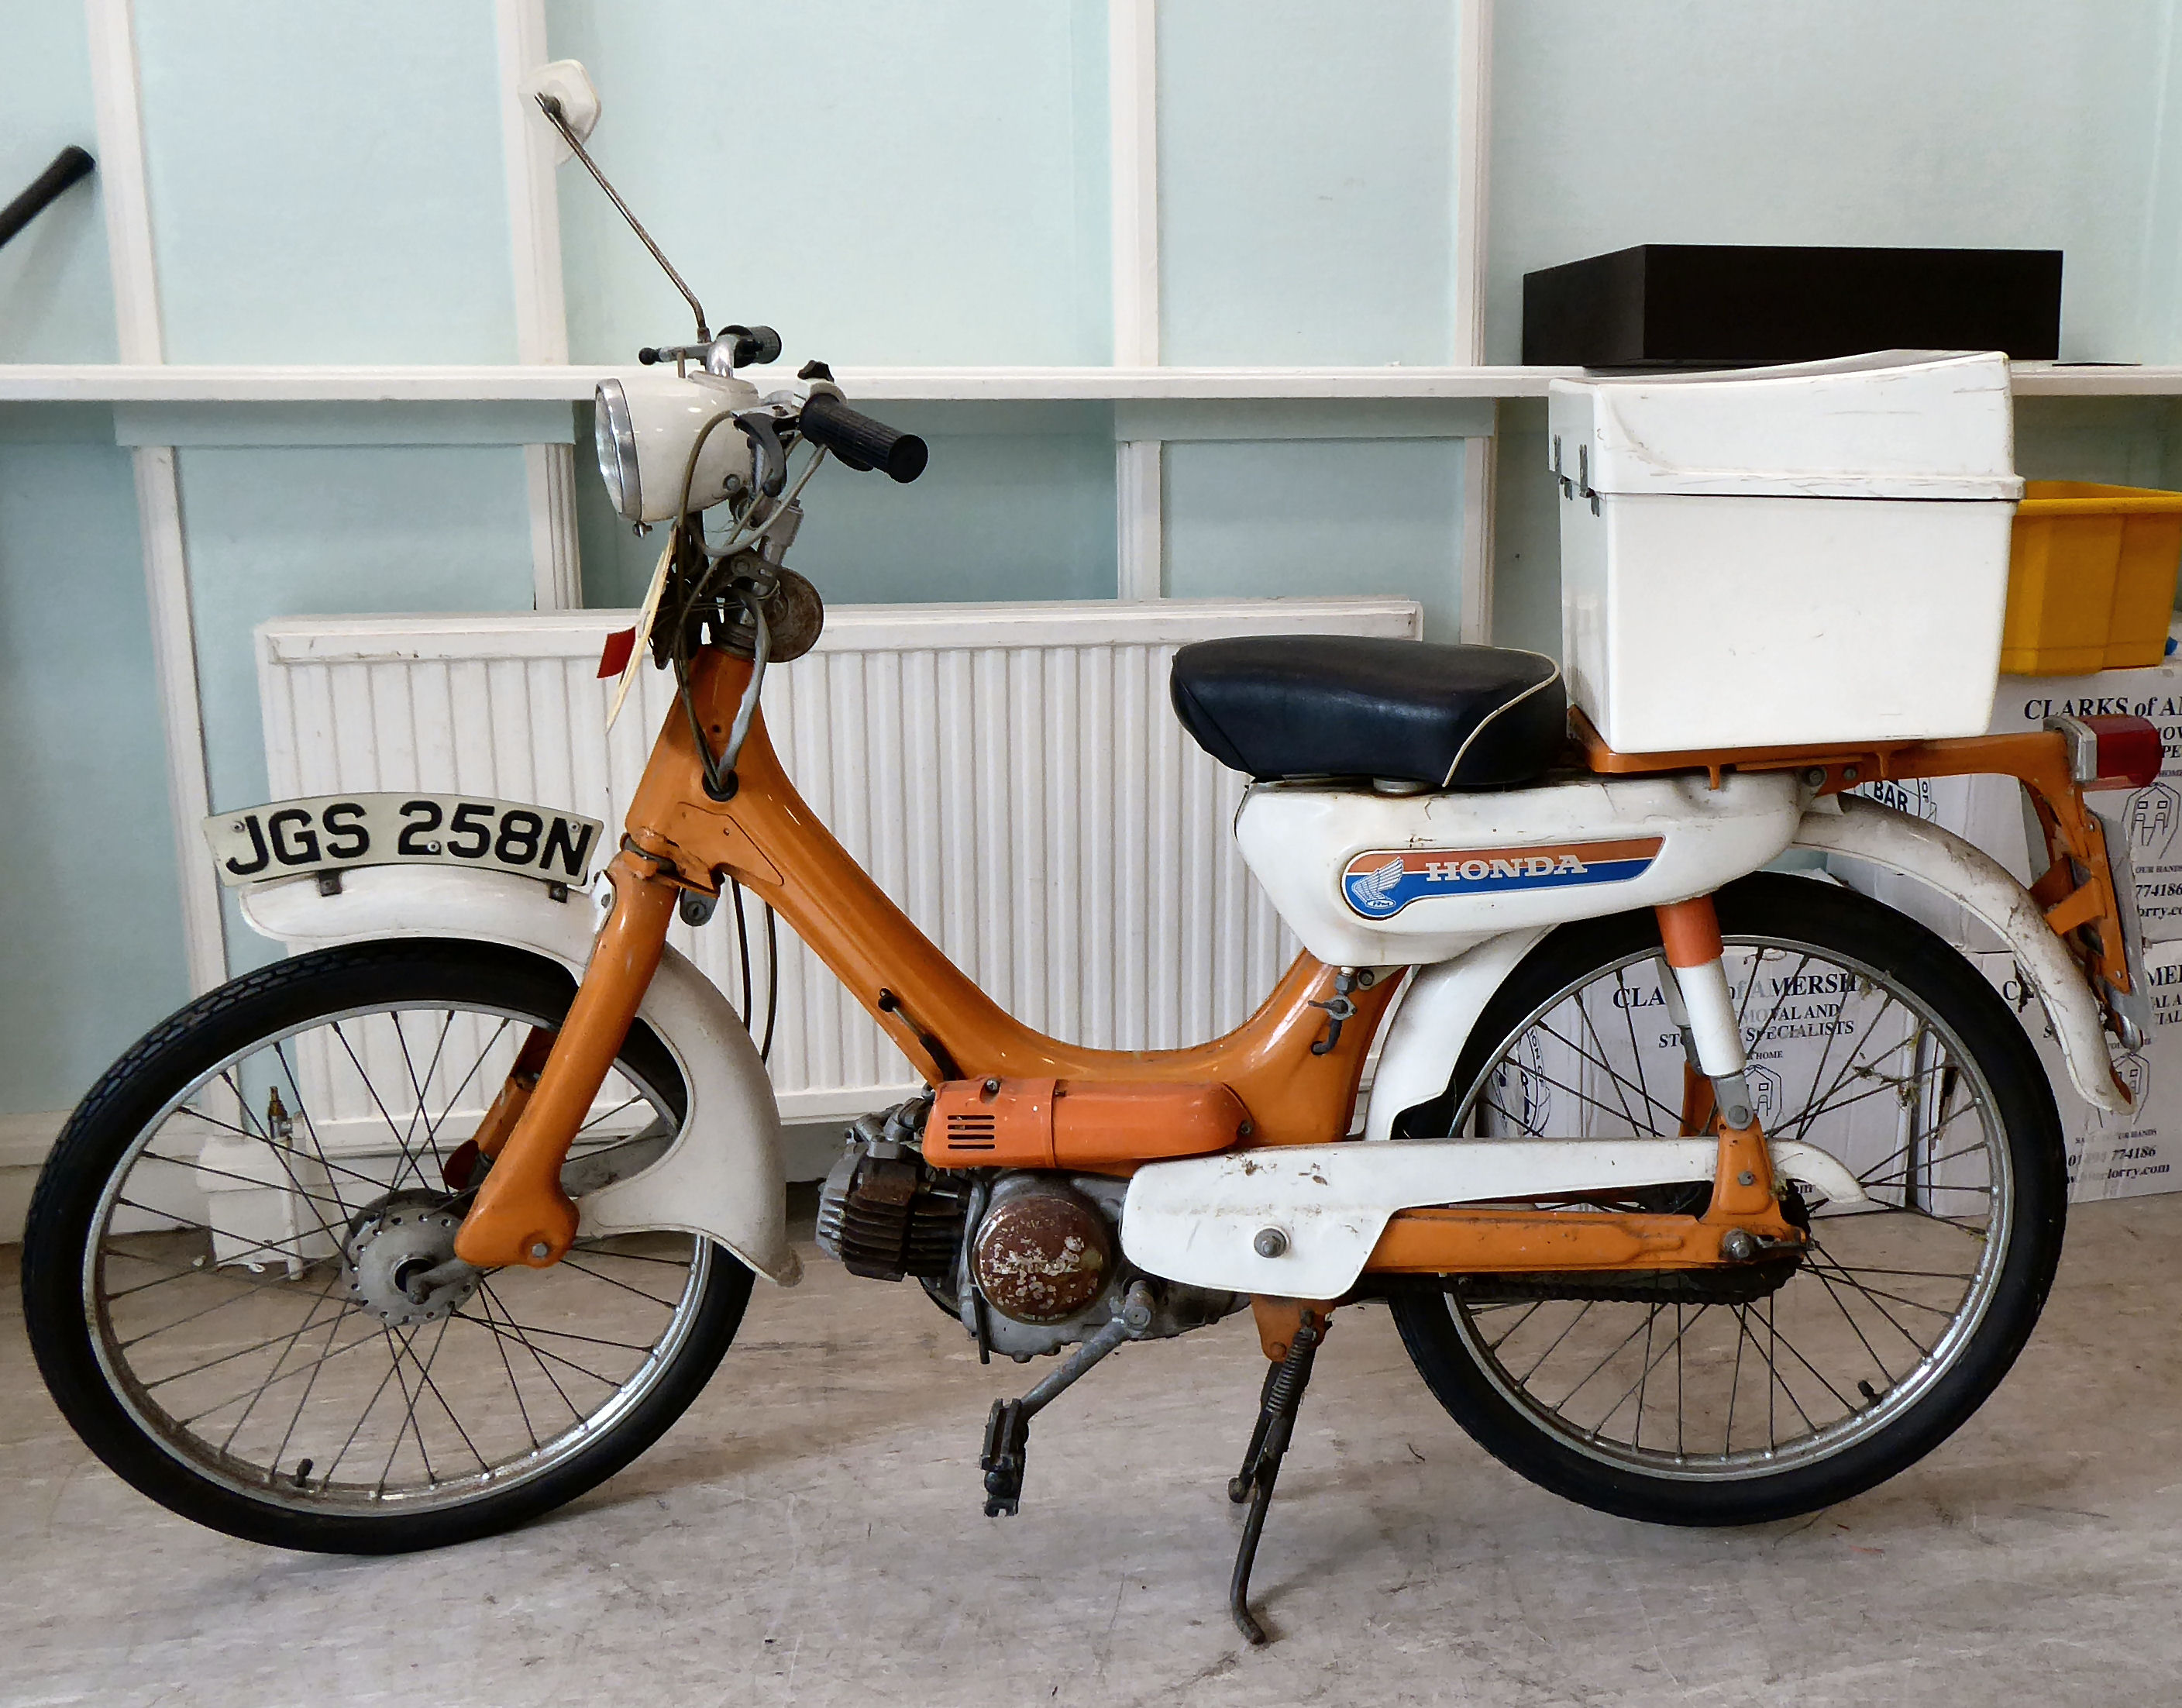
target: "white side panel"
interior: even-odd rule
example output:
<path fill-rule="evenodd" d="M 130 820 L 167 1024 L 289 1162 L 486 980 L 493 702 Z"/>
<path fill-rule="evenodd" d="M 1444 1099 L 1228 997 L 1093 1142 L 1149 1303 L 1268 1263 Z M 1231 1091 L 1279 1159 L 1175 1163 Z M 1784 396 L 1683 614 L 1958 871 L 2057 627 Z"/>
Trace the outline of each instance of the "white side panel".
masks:
<path fill-rule="evenodd" d="M 714 1238 L 756 1272 L 785 1286 L 800 1279 L 800 1262 L 787 1240 L 778 1113 L 756 1052 L 732 1007 L 687 960 L 670 947 L 638 1013 L 665 1042 L 683 1073 L 690 1103 L 681 1135 L 658 1162 L 583 1200 L 583 1234 L 668 1228 Z M 421 867 L 386 867 L 351 871 L 338 895 L 322 896 L 310 878 L 249 888 L 239 896 L 246 920 L 262 934 L 300 947 L 393 937 L 456 937 L 524 947 L 553 958 L 580 975 L 591 953 L 598 913 L 588 896 L 556 902 L 541 884 L 504 874 Z"/>
<path fill-rule="evenodd" d="M 841 608 L 832 613 L 817 652 L 768 677 L 765 713 L 783 762 L 818 815 L 907 913 L 994 998 L 1032 1026 L 1094 1047 L 1158 1048 L 1197 1042 L 1238 1025 L 1273 984 L 1296 947 L 1234 851 L 1230 826 L 1243 783 L 1199 751 L 1176 722 L 1167 699 L 1168 661 L 1188 641 L 1236 634 L 1325 633 L 1415 636 L 1421 618 L 1412 602 L 1380 598 Z M 277 796 L 370 789 L 458 790 L 575 809 L 617 827 L 672 697 L 667 675 L 649 671 L 611 735 L 603 728 L 610 687 L 594 674 L 605 636 L 632 620 L 623 611 L 570 611 L 506 617 L 284 618 L 259 631 L 270 785 Z M 788 1119 L 812 1120 L 873 1109 L 917 1089 L 910 1064 L 785 930 L 777 991 L 756 975 L 748 1006 L 758 1035 L 774 1013 L 771 1074 Z M 676 926 L 671 940 L 741 1009 L 745 995 L 733 918 L 725 908 L 706 929 Z M 752 963 L 761 968 L 762 917 L 751 905 Z"/>
<path fill-rule="evenodd" d="M 1438 962 L 1504 932 L 1690 898 L 1759 868 L 1786 848 L 1802 809 L 1797 784 L 1787 773 L 1731 776 L 1715 790 L 1700 776 L 1588 779 L 1528 790 L 1393 797 L 1354 790 L 1272 786 L 1252 789 L 1236 822 L 1236 838 L 1250 869 L 1309 951 L 1331 964 L 1370 966 Z M 1379 904 L 1393 909 L 1376 918 L 1360 908 L 1357 880 L 1384 869 L 1394 888 L 1382 891 Z M 1490 869 L 1489 853 L 1520 858 L 1520 874 Z"/>
<path fill-rule="evenodd" d="M 1337 1300 L 1354 1286 L 1393 1214 L 1402 1209 L 1600 1191 L 1712 1178 L 1719 1160 L 1717 1140 L 1697 1137 L 1631 1140 L 1412 1140 L 1382 1145 L 1349 1144 L 1267 1148 L 1147 1165 L 1133 1178 L 1124 1206 L 1121 1241 L 1128 1260 L 1152 1273 L 1187 1284 L 1293 1298 Z M 1771 1144 L 1778 1174 L 1810 1188 L 1830 1208 L 1849 1208 L 1866 1201 L 1852 1174 L 1817 1146 L 1792 1141 Z M 1267 1228 L 1281 1234 L 1279 1256 L 1261 1256 L 1253 1243 Z"/>
<path fill-rule="evenodd" d="M 2115 1081 L 2100 1009 L 2083 973 L 2029 894 L 1998 862 L 1956 835 L 1876 802 L 1852 796 L 1836 796 L 1840 810 L 1814 810 L 1805 814 L 1796 832 L 1796 846 L 1847 855 L 1929 883 L 1958 901 L 2001 938 L 2036 988 L 2055 1029 L 2072 1079 L 2083 1097 L 2100 1109 L 2118 1112 L 2130 1108 L 2130 1096 Z"/>

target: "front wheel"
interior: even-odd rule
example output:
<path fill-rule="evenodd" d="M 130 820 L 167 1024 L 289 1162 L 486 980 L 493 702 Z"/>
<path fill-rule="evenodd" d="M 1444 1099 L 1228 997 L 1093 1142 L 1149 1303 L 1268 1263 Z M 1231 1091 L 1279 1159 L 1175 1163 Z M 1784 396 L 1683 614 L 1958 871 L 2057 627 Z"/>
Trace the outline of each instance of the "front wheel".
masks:
<path fill-rule="evenodd" d="M 1629 1518 L 1693 1526 L 1749 1523 L 1801 1514 L 1867 1490 L 1938 1446 L 1993 1391 L 2029 1338 L 2051 1284 L 2061 1247 L 2067 1185 L 2054 1097 L 2021 1024 L 1963 957 L 1924 928 L 1859 895 L 1811 879 L 1758 873 L 1715 897 L 1761 1121 L 1773 1139 L 1808 1140 L 1845 1163 L 1870 1201 L 1863 1206 L 1804 1205 L 1792 1186 L 1784 1208 L 1811 1227 L 1808 1254 L 1775 1267 L 1655 1275 L 1448 1277 L 1392 1302 L 1410 1358 L 1438 1400 L 1471 1436 L 1520 1474 L 1573 1500 Z M 1659 990 L 1664 968 L 1654 916 L 1645 911 L 1566 925 L 1543 940 L 1495 995 L 1461 1053 L 1446 1096 L 1404 1117 L 1401 1135 L 1653 1137 L 1680 1131 L 1684 1054 Z M 1706 1183 L 1650 1190 L 1618 1209 L 1702 1211 Z"/>
<path fill-rule="evenodd" d="M 212 991 L 158 1026 L 102 1078 L 69 1121 L 42 1177 L 26 1221 L 22 1279 L 27 1327 L 39 1367 L 64 1416 L 111 1470 L 175 1512 L 242 1539 L 302 1550 L 382 1554 L 455 1543 L 503 1530 L 588 1491 L 654 1442 L 704 1386 L 737 1329 L 752 1274 L 710 1241 L 669 1233 L 581 1239 L 552 1267 L 479 1272 L 453 1260 L 452 1239 L 468 1206 L 446 1166 L 501 1087 L 525 1039 L 565 1017 L 575 984 L 557 964 L 493 945 L 413 940 L 333 947 L 278 963 Z M 632 1030 L 571 1155 L 562 1184 L 577 1195 L 645 1165 L 680 1128 L 687 1097 L 673 1056 L 640 1021 Z"/>

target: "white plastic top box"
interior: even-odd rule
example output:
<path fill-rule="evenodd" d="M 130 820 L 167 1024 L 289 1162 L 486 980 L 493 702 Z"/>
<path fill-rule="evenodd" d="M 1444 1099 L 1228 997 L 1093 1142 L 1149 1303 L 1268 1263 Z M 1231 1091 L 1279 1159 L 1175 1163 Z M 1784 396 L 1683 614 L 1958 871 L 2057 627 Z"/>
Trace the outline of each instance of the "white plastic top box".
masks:
<path fill-rule="evenodd" d="M 1897 351 L 1822 362 L 1731 371 L 1555 380 L 1549 402 L 1549 458 L 1560 484 L 1565 663 L 1572 696 L 1613 748 L 1634 752 L 1937 737 L 1981 733 L 1991 709 L 2005 603 L 2012 516 L 2023 487 L 2013 468 L 2013 413 L 2004 355 Z"/>
<path fill-rule="evenodd" d="M 2023 488 L 2013 466 L 2013 418 L 2007 358 L 2002 354 L 1892 351 L 1826 361 L 1738 370 L 1552 382 L 1550 430 L 1564 439 L 1559 473 L 1601 493 L 2017 500 Z M 1588 459 L 1587 481 L 1579 477 L 1578 457 Z"/>

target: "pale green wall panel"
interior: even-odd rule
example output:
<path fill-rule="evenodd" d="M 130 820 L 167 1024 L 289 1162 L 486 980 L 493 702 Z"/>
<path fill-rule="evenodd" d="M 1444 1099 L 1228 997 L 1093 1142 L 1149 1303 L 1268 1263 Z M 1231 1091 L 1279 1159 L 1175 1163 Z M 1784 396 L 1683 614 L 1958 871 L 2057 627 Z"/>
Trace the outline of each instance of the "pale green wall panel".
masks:
<path fill-rule="evenodd" d="M 192 602 L 210 798 L 215 811 L 263 801 L 269 794 L 253 638 L 257 625 L 272 617 L 320 613 L 507 611 L 533 606 L 533 579 L 522 452 L 508 446 L 190 448 L 177 452 L 177 465 L 191 566 Z M 229 897 L 225 910 L 229 967 L 237 972 L 277 959 L 280 950 L 243 925 Z"/>
<path fill-rule="evenodd" d="M 1110 598 L 1116 591 L 1116 509 L 1111 409 L 1103 405 L 887 406 L 873 405 L 889 424 L 927 435 L 932 455 L 926 474 L 908 485 L 829 463 L 803 493 L 806 518 L 788 560 L 833 604 Z M 579 504 L 586 603 L 595 607 L 634 606 L 640 601 L 664 541 L 659 531 L 640 540 L 612 513 L 587 452 L 579 447 Z"/>
<path fill-rule="evenodd" d="M 1426 639 L 1448 642 L 1459 639 L 1464 455 L 1462 441 L 1176 442 L 1164 454 L 1166 586 L 1171 597 L 1391 595 L 1415 598 L 1425 605 Z"/>
<path fill-rule="evenodd" d="M 1105 8 L 1095 0 L 922 0 L 912 6 L 811 0 L 789 7 L 750 0 L 661 0 L 639 8 L 595 0 L 547 0 L 551 52 L 586 62 L 604 101 L 593 152 L 707 308 L 714 324 L 764 322 L 779 329 L 794 362 L 815 355 L 838 363 L 1099 363 L 1110 358 Z M 578 361 L 628 361 L 640 345 L 686 341 L 694 329 L 682 302 L 579 165 L 562 169 L 560 197 L 572 355 Z"/>
<path fill-rule="evenodd" d="M 216 811 L 263 801 L 268 791 L 252 635 L 270 617 L 319 613 L 507 611 L 532 607 L 533 578 L 523 455 L 514 448 L 462 446 L 268 449 L 185 448 L 176 457 L 190 566 L 211 800 Z"/>
<path fill-rule="evenodd" d="M 0 980 L 0 1113 L 66 1109 L 131 1041 L 186 998 L 178 884 L 130 453 L 108 442 L 22 442 L 1 422 L 0 467 L 0 936 L 8 945 L 6 979 Z"/>
<path fill-rule="evenodd" d="M 96 175 L 66 191 L 0 252 L 0 363 L 112 361 L 116 356 L 116 324 L 108 267 L 103 208 Z M 0 202 L 12 198 L 70 143 L 97 154 L 84 7 L 69 0 L 0 0 L 0 65 L 4 65 L 7 112 L 0 130 Z"/>
<path fill-rule="evenodd" d="M 1559 657 L 1561 652 L 1559 595 L 1559 488 L 1548 474 L 1548 441 L 1545 399 L 1505 400 L 1499 406 L 1495 470 L 1493 619 L 1493 638 L 1497 644 L 1526 647 Z"/>
<path fill-rule="evenodd" d="M 136 6 L 149 190 L 169 361 L 206 363 L 472 363 L 514 360 L 513 292 L 492 7 L 479 0 L 374 0 L 374 4 L 299 5 L 283 0 L 139 0 Z"/>
<path fill-rule="evenodd" d="M 1457 30 L 1454 0 L 1389 0 L 1330 8 L 1319 0 L 1184 0 L 1159 8 L 1159 64 L 1162 356 L 1170 363 L 1439 363 L 1452 360 Z"/>
<path fill-rule="evenodd" d="M 2160 91 L 2173 61 L 2170 6 L 2137 0 L 1557 0 L 1555 4 L 1503 4 L 1495 11 L 1487 360 L 1518 359 L 1523 273 L 1643 241 L 2047 247 L 2065 251 L 2063 355 L 2072 359 L 2174 359 L 2174 257 L 2147 254 L 2147 240 L 2174 230 L 2180 175 L 2170 164 L 2154 184 L 2154 146 L 2172 152 L 2178 119 L 2169 110 L 2159 131 Z"/>

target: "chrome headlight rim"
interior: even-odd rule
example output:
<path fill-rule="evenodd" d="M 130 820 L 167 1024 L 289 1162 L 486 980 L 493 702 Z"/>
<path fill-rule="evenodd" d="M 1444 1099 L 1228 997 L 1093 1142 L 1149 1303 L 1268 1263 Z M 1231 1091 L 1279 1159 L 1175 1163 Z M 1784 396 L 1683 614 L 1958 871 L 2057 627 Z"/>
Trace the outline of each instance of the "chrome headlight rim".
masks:
<path fill-rule="evenodd" d="M 643 508 L 640 470 L 634 422 L 626 394 L 618 379 L 601 381 L 595 392 L 595 443 L 601 474 L 617 511 L 625 520 L 640 520 Z"/>

